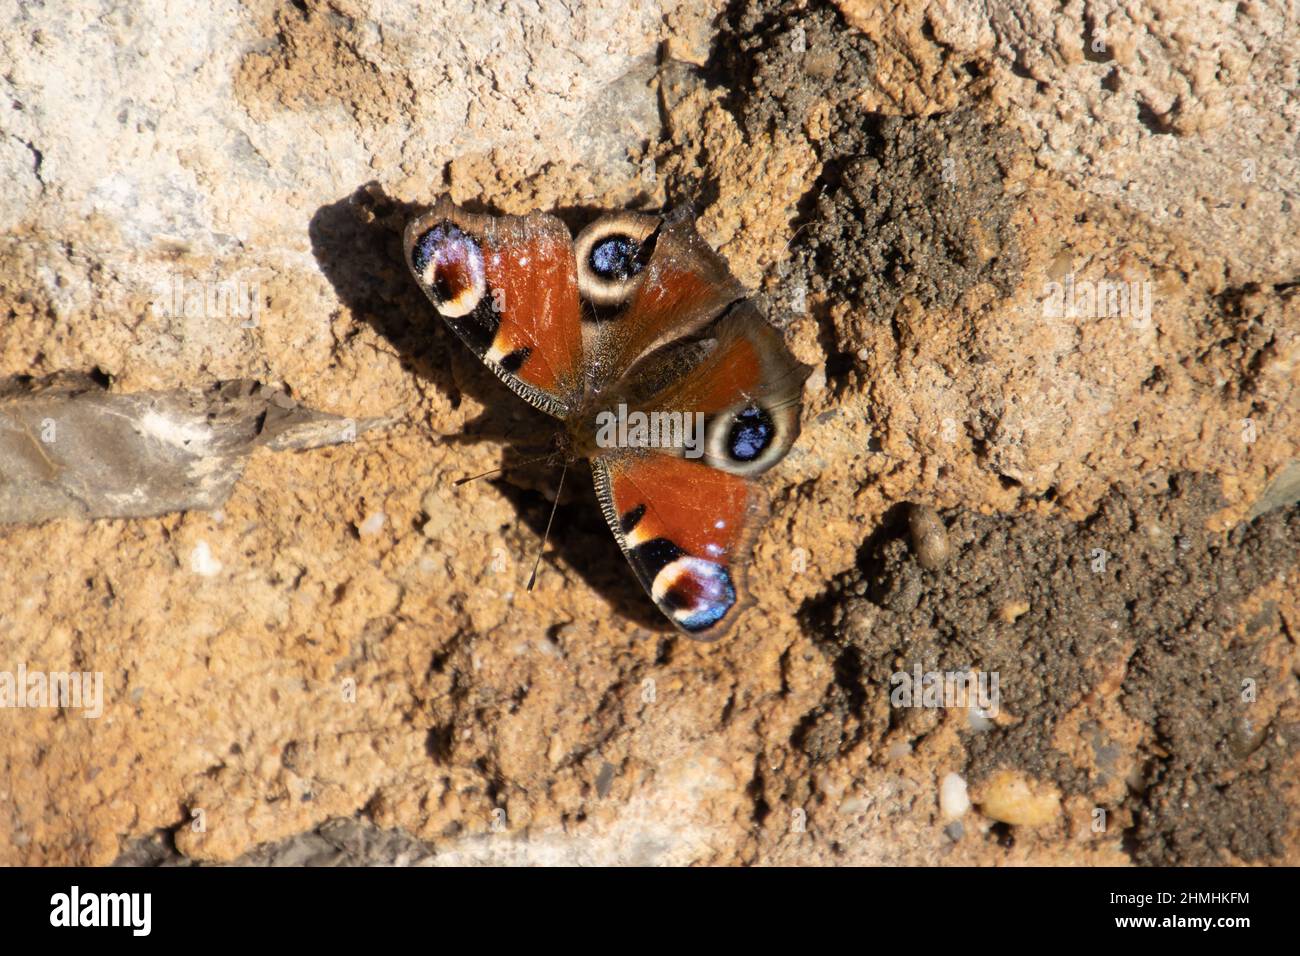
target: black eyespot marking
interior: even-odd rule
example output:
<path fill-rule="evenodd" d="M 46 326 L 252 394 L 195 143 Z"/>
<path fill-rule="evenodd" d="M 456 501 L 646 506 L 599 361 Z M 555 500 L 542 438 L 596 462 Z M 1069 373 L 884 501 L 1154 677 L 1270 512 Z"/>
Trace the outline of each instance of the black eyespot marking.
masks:
<path fill-rule="evenodd" d="M 517 373 L 522 366 L 531 354 L 531 347 L 523 347 L 504 356 L 499 363 L 503 369 L 512 374 Z"/>
<path fill-rule="evenodd" d="M 479 241 L 449 221 L 445 220 L 425 231 L 416 239 L 410 251 L 410 261 L 417 278 L 444 318 L 458 318 L 468 315 L 480 305 L 487 291 L 483 253 Z"/>
<path fill-rule="evenodd" d="M 417 273 L 424 273 L 432 257 L 442 231 L 448 224 L 441 224 L 426 231 L 417 238 L 412 250 L 412 265 Z"/>
<path fill-rule="evenodd" d="M 418 281 L 439 312 L 457 334 L 480 356 L 489 350 L 496 337 L 501 320 L 487 286 L 483 251 L 478 238 L 445 219 L 425 230 L 411 243 L 410 263 Z"/>
<path fill-rule="evenodd" d="M 755 460 L 770 446 L 775 436 L 775 426 L 769 413 L 760 407 L 752 406 L 741 411 L 735 416 L 727 437 L 726 449 L 728 454 L 737 461 L 748 462 Z"/>
<path fill-rule="evenodd" d="M 656 588 L 656 595 L 671 612 L 675 622 L 690 633 L 698 633 L 712 627 L 727 614 L 736 602 L 736 590 L 725 566 L 704 560 L 685 558 L 687 564 L 661 592 Z"/>
<path fill-rule="evenodd" d="M 449 244 L 457 244 L 467 241 L 473 244 L 473 239 L 452 223 L 444 220 L 421 234 L 414 244 L 412 255 L 412 263 L 418 272 L 423 273 L 440 247 Z"/>
<path fill-rule="evenodd" d="M 687 579 L 684 584 L 679 582 L 666 590 L 663 597 L 664 603 L 674 610 L 690 609 L 699 604 L 700 600 L 699 590 L 692 579 Z"/>
<path fill-rule="evenodd" d="M 642 245 L 626 235 L 612 235 L 602 239 L 593 246 L 588 257 L 590 268 L 601 280 L 623 282 L 638 274 L 644 266 L 640 256 Z"/>
<path fill-rule="evenodd" d="M 633 554 L 645 565 L 645 571 L 652 582 L 662 569 L 684 554 L 683 550 L 666 538 L 657 538 L 639 545 L 633 550 Z"/>
<path fill-rule="evenodd" d="M 646 512 L 646 508 L 645 504 L 639 504 L 623 514 L 620 519 L 620 525 L 624 534 L 628 534 L 637 526 L 644 516 Z"/>
<path fill-rule="evenodd" d="M 459 289 L 454 276 L 444 270 L 440 270 L 436 273 L 433 285 L 438 301 L 443 303 L 451 301 L 457 297 Z"/>

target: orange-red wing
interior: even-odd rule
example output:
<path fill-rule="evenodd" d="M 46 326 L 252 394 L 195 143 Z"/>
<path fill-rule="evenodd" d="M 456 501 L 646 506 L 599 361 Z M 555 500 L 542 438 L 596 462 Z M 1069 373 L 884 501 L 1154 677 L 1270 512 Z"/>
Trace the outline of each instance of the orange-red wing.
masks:
<path fill-rule="evenodd" d="M 630 369 L 641 358 L 663 344 L 698 332 L 723 313 L 726 307 L 744 295 L 744 288 L 731 274 L 725 261 L 698 235 L 689 208 L 681 208 L 667 214 L 659 231 L 653 252 L 633 296 L 623 312 L 603 325 L 597 348 L 599 373 L 594 384 L 601 388 Z"/>
<path fill-rule="evenodd" d="M 603 513 L 640 581 L 658 606 L 676 626 L 697 639 L 712 640 L 721 636 L 733 621 L 743 603 L 743 572 L 758 511 L 758 488 L 749 480 L 689 459 L 657 454 L 623 454 L 599 456 L 592 462 Z"/>
<path fill-rule="evenodd" d="M 581 397 L 583 360 L 581 312 L 571 234 L 561 221 L 546 214 L 498 217 L 467 213 L 444 196 L 429 213 L 411 222 L 406 231 L 406 258 L 415 278 L 455 332 L 493 371 L 530 403 L 562 418 Z"/>

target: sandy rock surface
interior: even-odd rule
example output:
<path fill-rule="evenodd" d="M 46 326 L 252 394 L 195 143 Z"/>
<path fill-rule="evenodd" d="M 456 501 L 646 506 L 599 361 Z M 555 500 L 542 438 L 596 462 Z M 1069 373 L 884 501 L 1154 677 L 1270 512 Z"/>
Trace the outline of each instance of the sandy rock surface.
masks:
<path fill-rule="evenodd" d="M 1300 41 L 1284 2 L 780 2 L 493 5 L 461 0 L 430 8 L 345 2 L 186 4 L 150 0 L 96 11 L 24 5 L 0 26 L 0 489 L 0 671 L 101 673 L 103 711 L 0 707 L 0 862 L 805 863 L 1300 863 L 1300 508 Z M 666 629 L 606 530 L 585 475 L 566 484 L 536 591 L 524 590 L 558 477 L 538 464 L 458 487 L 454 479 L 522 459 L 554 429 L 485 371 L 436 316 L 402 264 L 404 223 L 441 193 L 503 211 L 553 210 L 576 228 L 601 209 L 694 202 L 701 232 L 764 303 L 799 359 L 812 365 L 799 444 L 766 481 L 773 511 L 753 553 L 756 607 L 724 643 L 700 646 Z M 925 705 L 928 673 L 998 680 L 994 706 Z"/>

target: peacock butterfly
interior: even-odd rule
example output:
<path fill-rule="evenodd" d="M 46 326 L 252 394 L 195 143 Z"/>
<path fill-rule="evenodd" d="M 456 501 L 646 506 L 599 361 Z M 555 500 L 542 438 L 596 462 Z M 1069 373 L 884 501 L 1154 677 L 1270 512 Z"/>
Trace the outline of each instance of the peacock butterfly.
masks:
<path fill-rule="evenodd" d="M 566 463 L 588 458 L 603 515 L 643 587 L 673 624 L 692 638 L 714 641 L 728 629 L 746 603 L 744 573 L 752 538 L 766 510 L 757 478 L 784 458 L 799 433 L 803 383 L 811 368 L 796 361 L 777 330 L 767 323 L 720 256 L 699 236 L 690 207 L 678 207 L 661 216 L 630 212 L 604 214 L 574 237 L 553 215 L 497 216 L 468 212 L 443 196 L 430 211 L 408 223 L 404 239 L 406 259 L 415 279 L 453 330 L 495 374 L 526 401 L 565 423 L 557 443 Z"/>

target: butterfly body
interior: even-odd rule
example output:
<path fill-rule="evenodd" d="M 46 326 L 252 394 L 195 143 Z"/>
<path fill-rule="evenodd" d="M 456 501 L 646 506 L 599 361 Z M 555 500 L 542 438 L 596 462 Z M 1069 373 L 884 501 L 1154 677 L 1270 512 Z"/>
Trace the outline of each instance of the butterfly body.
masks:
<path fill-rule="evenodd" d="M 561 221 L 549 215 L 493 216 L 467 212 L 445 197 L 405 230 L 406 259 L 414 277 L 449 325 L 494 373 L 529 403 L 564 422 L 556 447 L 566 460 L 589 459 L 602 512 L 642 585 L 673 624 L 696 639 L 713 640 L 725 633 L 746 603 L 744 573 L 754 532 L 763 518 L 764 500 L 757 478 L 785 456 L 798 434 L 802 383 L 811 369 L 795 361 L 776 330 L 767 324 L 722 260 L 697 233 L 689 208 L 659 216 L 624 212 L 601 216 L 574 239 Z"/>

